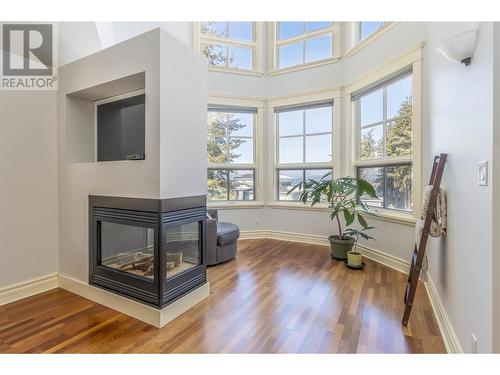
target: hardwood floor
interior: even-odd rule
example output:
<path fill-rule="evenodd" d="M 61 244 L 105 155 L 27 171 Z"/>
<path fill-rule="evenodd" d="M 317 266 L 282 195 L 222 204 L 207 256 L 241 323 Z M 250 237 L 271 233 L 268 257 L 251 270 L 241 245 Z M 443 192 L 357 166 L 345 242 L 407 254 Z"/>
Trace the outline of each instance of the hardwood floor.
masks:
<path fill-rule="evenodd" d="M 211 285 L 211 296 L 161 329 L 156 328 L 61 289 L 56 289 L 0 307 L 0 353 L 299 353 L 444 353 L 445 349 L 423 285 L 419 286 L 408 329 L 402 329 L 400 322 L 404 306 L 402 299 L 406 275 L 365 259 L 367 266 L 363 272 L 350 270 L 341 263 L 331 259 L 327 247 L 271 240 L 240 240 L 238 256 L 235 260 L 209 269 L 208 274 Z"/>

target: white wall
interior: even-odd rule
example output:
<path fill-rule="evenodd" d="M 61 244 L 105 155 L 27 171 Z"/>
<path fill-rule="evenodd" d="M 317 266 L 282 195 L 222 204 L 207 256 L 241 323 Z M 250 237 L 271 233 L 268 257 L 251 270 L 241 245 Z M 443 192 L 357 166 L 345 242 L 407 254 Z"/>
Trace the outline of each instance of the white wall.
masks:
<path fill-rule="evenodd" d="M 58 107 L 59 189 L 60 244 L 59 273 L 87 282 L 88 268 L 88 195 L 94 195 L 154 198 L 168 198 L 181 196 L 206 194 L 206 137 L 203 131 L 206 121 L 206 62 L 190 48 L 162 30 L 156 29 L 66 65 L 60 69 Z M 145 160 L 98 162 L 87 160 L 75 163 L 70 156 L 72 149 L 67 147 L 72 133 L 68 131 L 76 126 L 93 127 L 93 114 L 90 110 L 85 120 L 80 122 L 83 111 L 74 111 L 75 102 L 68 94 L 82 96 L 81 90 L 85 91 L 84 99 L 93 94 L 92 101 L 104 98 L 94 96 L 105 91 L 101 88 L 111 81 L 145 72 L 146 109 L 145 114 Z M 124 83 L 111 87 L 123 87 Z M 172 59 L 170 54 L 174 54 L 177 59 Z M 88 107 L 80 104 L 79 109 Z"/>
<path fill-rule="evenodd" d="M 424 132 L 424 156 L 428 159 L 424 166 L 425 176 L 429 175 L 429 160 L 432 155 L 444 152 L 449 154 L 442 185 L 447 193 L 448 205 L 448 233 L 445 240 L 432 240 L 428 249 L 430 273 L 465 352 L 472 351 L 471 333 L 478 338 L 478 352 L 490 352 L 492 348 L 492 242 L 492 186 L 477 186 L 478 161 L 492 159 L 493 113 L 493 27 L 491 23 L 481 24 L 476 50 L 471 65 L 467 67 L 446 61 L 435 49 L 438 42 L 472 26 L 465 23 L 430 23 L 429 27 L 428 48 L 424 61 L 426 73 L 424 98 L 426 98 Z"/>
<path fill-rule="evenodd" d="M 207 113 L 207 61 L 189 47 L 167 33 L 161 32 L 160 66 L 160 96 L 161 100 L 160 161 L 160 198 L 168 198 L 205 195 L 207 191 L 206 175 L 207 165 L 206 153 L 207 143 L 206 131 Z"/>
<path fill-rule="evenodd" d="M 58 118 L 59 180 L 59 244 L 60 248 L 59 263 L 59 273 L 83 281 L 88 281 L 88 195 L 108 195 L 132 197 L 159 198 L 160 190 L 160 124 L 159 33 L 150 33 L 131 40 L 125 44 L 120 44 L 61 67 L 59 75 Z M 141 161 L 114 161 L 97 163 L 89 160 L 82 162 L 73 162 L 67 144 L 70 140 L 70 130 L 76 126 L 93 126 L 91 111 L 86 122 L 80 122 L 82 111 L 77 118 L 69 103 L 70 99 L 67 95 L 121 78 L 133 75 L 140 72 L 145 72 L 145 93 L 147 98 L 145 132 L 145 145 L 146 159 Z M 92 98 L 96 100 L 103 98 Z"/>
<path fill-rule="evenodd" d="M 491 171 L 493 175 L 491 181 L 493 184 L 493 207 L 500 207 L 500 23 L 494 22 L 494 53 L 493 102 L 493 114 L 494 118 L 493 129 L 493 163 Z M 500 354 L 500 272 L 496 271 L 500 268 L 500 210 L 494 208 L 493 217 L 493 261 L 492 265 L 493 275 L 492 283 L 493 287 L 493 351 Z"/>
<path fill-rule="evenodd" d="M 56 92 L 38 91 L 0 91 L 0 259 L 0 287 L 18 283 L 57 272 L 58 243 L 57 198 L 57 151 Z"/>

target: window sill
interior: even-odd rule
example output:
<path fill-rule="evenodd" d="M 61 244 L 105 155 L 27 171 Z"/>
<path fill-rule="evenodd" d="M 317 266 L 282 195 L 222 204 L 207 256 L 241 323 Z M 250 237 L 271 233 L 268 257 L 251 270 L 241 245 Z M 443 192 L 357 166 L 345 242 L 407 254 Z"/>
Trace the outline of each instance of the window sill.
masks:
<path fill-rule="evenodd" d="M 393 28 L 399 22 L 392 22 L 383 26 L 378 30 L 348 50 L 344 55 L 345 58 L 351 57 L 362 49 L 369 45 L 379 38 L 381 36 Z"/>
<path fill-rule="evenodd" d="M 299 202 L 274 201 L 269 203 L 268 207 L 276 209 L 283 209 L 302 210 L 311 211 L 326 212 L 330 211 L 327 204 L 317 204 L 313 206 Z"/>
<path fill-rule="evenodd" d="M 417 218 L 411 213 L 403 213 L 395 212 L 391 210 L 374 210 L 372 209 L 365 213 L 372 217 L 380 220 L 409 226 L 413 226 L 417 223 Z"/>
<path fill-rule="evenodd" d="M 393 212 L 389 210 L 381 210 L 377 211 L 371 210 L 365 213 L 375 219 L 410 226 L 414 226 L 417 220 L 411 213 L 401 213 Z M 318 204 L 314 206 L 310 206 L 310 204 L 305 204 L 298 202 L 293 202 L 275 201 L 268 204 L 269 208 L 278 209 L 305 210 L 306 211 L 328 212 L 332 211 L 329 209 L 327 204 Z"/>
<path fill-rule="evenodd" d="M 334 57 L 332 58 L 326 59 L 315 62 L 294 66 L 277 70 L 276 70 L 269 72 L 269 76 L 273 76 L 294 72 L 299 71 L 330 64 L 337 63 L 340 59 L 340 57 Z"/>
<path fill-rule="evenodd" d="M 208 70 L 212 72 L 225 73 L 235 74 L 239 75 L 256 76 L 263 76 L 262 72 L 247 70 L 238 69 L 222 67 L 212 66 L 214 65 L 208 65 Z"/>
<path fill-rule="evenodd" d="M 254 209 L 261 208 L 265 207 L 263 202 L 255 201 L 222 201 L 220 202 L 208 202 L 207 204 L 207 208 L 214 208 L 223 210 L 226 209 Z"/>

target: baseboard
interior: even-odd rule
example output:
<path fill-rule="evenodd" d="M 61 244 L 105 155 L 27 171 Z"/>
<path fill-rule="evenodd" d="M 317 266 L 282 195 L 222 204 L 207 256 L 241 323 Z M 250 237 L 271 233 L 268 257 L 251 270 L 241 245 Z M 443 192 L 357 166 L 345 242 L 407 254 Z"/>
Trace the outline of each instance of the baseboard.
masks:
<path fill-rule="evenodd" d="M 428 274 L 424 282 L 425 288 L 433 310 L 443 340 L 448 353 L 463 353 L 460 343 L 456 335 L 452 324 L 440 299 L 433 282 Z M 327 237 L 323 236 L 276 231 L 268 230 L 250 230 L 241 232 L 240 239 L 271 239 L 289 241 L 307 243 L 315 245 L 329 245 Z M 407 274 L 410 267 L 410 262 L 386 253 L 382 251 L 361 245 L 357 245 L 361 248 L 363 256 L 383 265 Z"/>
<path fill-rule="evenodd" d="M 146 323 L 156 327 L 160 327 L 160 315 L 159 310 L 135 301 L 93 286 L 65 275 L 58 275 L 59 287 L 66 290 L 95 302 L 133 317 Z"/>
<path fill-rule="evenodd" d="M 249 230 L 247 231 L 242 231 L 240 235 L 240 239 L 262 239 L 266 238 L 271 239 L 306 243 L 316 245 L 320 245 L 329 246 L 328 238 L 324 236 L 298 233 L 268 230 Z M 358 245 L 363 254 L 367 258 L 404 273 L 408 273 L 410 265 L 408 261 L 402 259 L 373 248 L 368 247 L 364 245 Z"/>
<path fill-rule="evenodd" d="M 59 287 L 112 309 L 142 321 L 155 327 L 160 328 L 209 296 L 210 290 L 208 282 L 160 310 L 151 306 L 146 305 L 116 294 L 64 275 L 58 275 Z"/>
<path fill-rule="evenodd" d="M 427 280 L 424 284 L 438 325 L 438 326 L 446 348 L 447 352 L 453 354 L 462 354 L 463 350 L 450 320 L 447 314 L 444 306 L 435 287 L 435 285 L 429 274 Z"/>
<path fill-rule="evenodd" d="M 26 298 L 49 290 L 58 287 L 58 280 L 56 272 L 48 275 L 5 287 L 0 289 L 0 306 Z"/>

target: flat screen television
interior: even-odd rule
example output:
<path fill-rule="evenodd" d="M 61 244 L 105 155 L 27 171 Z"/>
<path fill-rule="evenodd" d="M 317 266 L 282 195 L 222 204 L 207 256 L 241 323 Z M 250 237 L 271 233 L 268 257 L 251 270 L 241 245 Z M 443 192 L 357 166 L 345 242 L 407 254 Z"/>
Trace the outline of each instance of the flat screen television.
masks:
<path fill-rule="evenodd" d="M 101 104 L 97 104 L 96 109 L 97 113 L 96 117 L 97 147 L 97 161 L 138 160 L 145 160 L 145 95 L 141 94 L 126 98 Z"/>

